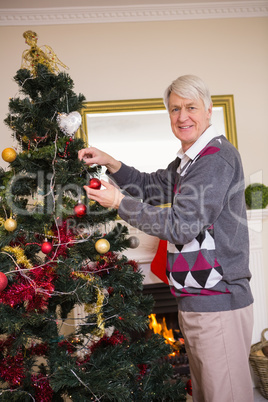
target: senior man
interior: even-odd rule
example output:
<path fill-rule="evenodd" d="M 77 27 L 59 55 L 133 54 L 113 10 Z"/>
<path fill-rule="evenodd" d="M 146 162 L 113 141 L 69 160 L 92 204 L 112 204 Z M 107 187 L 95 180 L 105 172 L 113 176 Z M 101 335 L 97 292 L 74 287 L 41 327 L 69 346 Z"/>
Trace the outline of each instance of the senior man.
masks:
<path fill-rule="evenodd" d="M 102 181 L 103 190 L 95 190 L 85 186 L 88 197 L 106 207 L 117 208 L 119 216 L 131 225 L 147 233 L 168 241 L 166 272 L 172 293 L 178 299 L 178 315 L 180 328 L 184 336 L 186 349 L 188 355 L 192 382 L 194 402 L 253 402 L 253 392 L 248 360 L 251 342 L 253 322 L 252 295 L 249 283 L 251 275 L 249 269 L 249 244 L 244 191 L 244 178 L 242 164 L 238 151 L 223 135 L 219 135 L 211 123 L 212 107 L 210 92 L 203 80 L 193 75 L 184 75 L 172 82 L 165 92 L 164 102 L 169 114 L 172 131 L 181 143 L 177 156 L 165 169 L 160 169 L 153 173 L 145 173 L 127 165 L 107 154 L 93 147 L 83 149 L 79 151 L 79 158 L 84 160 L 86 164 L 97 164 L 106 166 L 109 175 L 124 192 L 106 181 Z M 158 204 L 172 203 L 169 208 L 159 208 Z"/>

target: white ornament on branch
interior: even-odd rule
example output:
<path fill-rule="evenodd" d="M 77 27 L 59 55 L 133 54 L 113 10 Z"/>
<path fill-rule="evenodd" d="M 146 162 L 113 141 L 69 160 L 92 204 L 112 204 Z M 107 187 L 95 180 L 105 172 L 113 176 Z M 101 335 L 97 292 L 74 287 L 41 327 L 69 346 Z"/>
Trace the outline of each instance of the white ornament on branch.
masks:
<path fill-rule="evenodd" d="M 81 124 L 82 120 L 82 118 L 79 112 L 75 111 L 68 114 L 64 113 L 60 113 L 57 117 L 57 122 L 59 127 L 61 131 L 70 136 L 71 136 L 77 131 Z"/>

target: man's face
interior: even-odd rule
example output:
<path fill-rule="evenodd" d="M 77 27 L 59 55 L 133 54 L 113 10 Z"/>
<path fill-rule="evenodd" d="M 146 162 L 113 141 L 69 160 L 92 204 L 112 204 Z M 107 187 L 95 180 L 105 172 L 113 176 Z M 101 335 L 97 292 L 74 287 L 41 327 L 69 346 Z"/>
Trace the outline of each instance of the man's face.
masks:
<path fill-rule="evenodd" d="M 179 96 L 172 91 L 169 98 L 169 113 L 171 125 L 172 130 L 174 134 L 181 142 L 182 148 L 184 152 L 193 145 L 202 134 L 210 125 L 210 119 L 212 112 L 212 103 L 206 112 L 203 101 L 201 99 L 195 100 L 186 99 Z"/>

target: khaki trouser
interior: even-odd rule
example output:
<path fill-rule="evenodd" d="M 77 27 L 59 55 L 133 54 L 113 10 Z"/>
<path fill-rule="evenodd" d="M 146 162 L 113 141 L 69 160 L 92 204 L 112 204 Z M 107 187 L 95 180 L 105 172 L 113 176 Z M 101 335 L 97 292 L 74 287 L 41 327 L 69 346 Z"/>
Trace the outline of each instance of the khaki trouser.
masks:
<path fill-rule="evenodd" d="M 253 388 L 248 359 L 250 350 L 253 324 L 253 306 L 251 305 L 245 308 L 231 311 L 205 313 L 179 312 L 179 325 L 185 339 L 185 345 L 189 361 L 193 393 L 193 402 L 253 402 Z"/>

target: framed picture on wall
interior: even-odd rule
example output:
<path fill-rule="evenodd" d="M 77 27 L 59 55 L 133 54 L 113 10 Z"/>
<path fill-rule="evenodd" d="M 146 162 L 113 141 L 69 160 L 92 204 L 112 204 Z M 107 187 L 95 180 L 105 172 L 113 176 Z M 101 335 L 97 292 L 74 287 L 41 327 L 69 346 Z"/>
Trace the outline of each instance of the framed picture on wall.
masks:
<path fill-rule="evenodd" d="M 82 118 L 82 125 L 77 134 L 77 136 L 83 139 L 86 145 L 96 147 L 118 159 L 142 171 L 151 172 L 159 168 L 165 168 L 176 156 L 176 154 L 180 147 L 180 142 L 173 134 L 170 127 L 169 117 L 161 98 L 147 99 L 91 102 L 85 102 L 81 112 Z M 212 96 L 213 105 L 212 122 L 215 126 L 219 135 L 225 135 L 232 144 L 237 148 L 237 138 L 233 95 L 220 95 L 218 96 Z"/>

